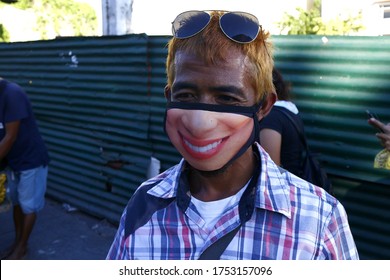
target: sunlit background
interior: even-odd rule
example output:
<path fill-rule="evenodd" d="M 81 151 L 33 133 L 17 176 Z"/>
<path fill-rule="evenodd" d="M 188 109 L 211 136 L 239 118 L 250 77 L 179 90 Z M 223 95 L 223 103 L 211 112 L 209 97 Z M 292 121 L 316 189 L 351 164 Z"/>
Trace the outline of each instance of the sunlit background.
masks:
<path fill-rule="evenodd" d="M 282 30 L 278 24 L 286 14 L 298 16 L 297 8 L 308 10 L 313 6 L 315 0 L 274 0 L 270 1 L 260 0 L 126 0 L 60 0 L 70 5 L 77 2 L 89 4 L 95 13 L 96 18 L 94 31 L 84 32 L 83 36 L 120 35 L 135 33 L 145 33 L 149 35 L 171 35 L 171 22 L 178 13 L 188 10 L 210 10 L 214 9 L 227 10 L 236 10 L 249 12 L 257 16 L 263 28 L 274 34 L 287 34 L 288 30 Z M 380 36 L 390 34 L 390 0 L 385 1 L 365 0 L 321 0 L 321 18 L 325 23 L 335 19 L 348 20 L 360 14 L 359 22 L 365 27 L 357 32 L 348 35 Z M 41 40 L 42 36 L 33 25 L 37 16 L 33 9 L 23 10 L 18 9 L 11 5 L 3 4 L 0 8 L 0 22 L 10 34 L 9 41 L 20 41 Z M 60 31 L 55 32 L 49 26 L 46 39 L 50 39 L 60 36 L 75 36 L 74 31 L 63 24 Z M 33 0 L 34 6 L 38 5 L 44 0 Z M 57 0 L 51 0 L 52 4 Z"/>

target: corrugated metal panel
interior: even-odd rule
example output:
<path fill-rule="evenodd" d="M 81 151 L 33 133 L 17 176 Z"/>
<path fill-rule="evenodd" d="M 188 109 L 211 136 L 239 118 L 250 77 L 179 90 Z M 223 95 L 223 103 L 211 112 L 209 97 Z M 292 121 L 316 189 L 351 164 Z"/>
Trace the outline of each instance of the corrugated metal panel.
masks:
<path fill-rule="evenodd" d="M 151 104 L 152 102 L 151 114 L 150 135 L 153 146 L 154 156 L 160 160 L 162 171 L 178 163 L 181 157 L 174 147 L 171 144 L 164 131 L 164 117 L 166 101 L 164 94 L 164 88 L 166 84 L 165 61 L 166 63 L 167 49 L 166 47 L 169 37 L 156 36 L 154 37 L 149 37 L 149 43 L 150 51 L 149 56 L 151 68 Z"/>
<path fill-rule="evenodd" d="M 306 131 L 311 147 L 320 154 L 320 158 L 332 178 L 336 194 L 346 209 L 361 259 L 390 259 L 390 171 L 373 168 L 374 157 L 382 148 L 374 135 L 376 131 L 367 124 L 366 109 L 376 113 L 384 122 L 390 122 L 390 37 L 353 37 L 287 36 L 275 36 L 274 41 L 276 46 L 275 59 L 277 66 L 292 84 L 292 91 L 295 100 L 303 116 Z"/>
<path fill-rule="evenodd" d="M 321 153 L 321 158 L 330 174 L 357 179 L 381 182 L 390 186 L 390 177 L 387 171 L 373 169 L 373 159 L 380 149 L 378 142 L 374 135 L 375 130 L 367 124 L 366 108 L 378 114 L 382 120 L 390 122 L 390 37 L 342 37 L 298 36 L 277 36 L 273 39 L 277 47 L 275 57 L 277 67 L 281 69 L 287 79 L 292 82 L 292 92 L 304 118 L 306 133 L 313 149 Z"/>
<path fill-rule="evenodd" d="M 140 34 L 118 37 L 74 38 L 24 43 L 0 44 L 0 76 L 17 82 L 26 88 L 33 102 L 36 115 L 53 159 L 50 168 L 48 194 L 98 216 L 117 222 L 123 207 L 134 190 L 144 179 L 150 156 L 159 158 L 163 171 L 177 162 L 180 157 L 168 140 L 163 130 L 163 123 L 165 107 L 164 88 L 166 81 L 165 64 L 167 36 L 147 37 Z M 306 132 L 312 149 L 318 152 L 333 180 L 337 197 L 344 203 L 351 221 L 351 225 L 362 258 L 390 258 L 388 249 L 390 227 L 389 218 L 390 177 L 389 172 L 372 168 L 374 156 L 381 149 L 374 135 L 375 131 L 366 123 L 365 109 L 369 109 L 379 115 L 383 121 L 390 122 L 390 37 L 328 37 L 327 41 L 317 36 L 274 36 L 276 65 L 292 83 L 293 94 L 304 119 Z M 109 160 L 120 166 L 118 170 L 107 166 Z"/>
<path fill-rule="evenodd" d="M 148 92 L 147 37 L 142 35 L 133 36 L 93 38 L 68 38 L 46 41 L 6 44 L 0 45 L 1 75 L 6 78 L 17 82 L 26 89 L 33 103 L 34 111 L 38 118 L 41 131 L 49 148 L 52 160 L 50 166 L 48 194 L 90 213 L 101 216 L 113 221 L 117 221 L 122 210 L 135 188 L 145 179 L 152 148 L 148 140 L 149 136 L 150 100 Z"/>
<path fill-rule="evenodd" d="M 390 208 L 390 171 L 373 168 L 374 157 L 382 148 L 374 135 L 376 131 L 367 124 L 366 108 L 375 113 L 384 121 L 390 123 L 390 37 L 341 37 L 299 36 L 275 36 L 274 40 L 276 47 L 275 57 L 276 65 L 292 84 L 292 92 L 303 117 L 306 132 L 312 149 L 320 154 L 319 158 L 331 175 L 336 195 L 344 205 L 347 211 L 354 236 L 362 259 L 390 259 L 390 253 Z"/>
<path fill-rule="evenodd" d="M 390 189 L 388 185 L 378 184 L 375 182 L 360 181 L 349 178 L 336 177 L 332 176 L 332 180 L 336 187 L 335 191 L 338 198 L 347 210 L 349 222 L 352 230 L 359 253 L 361 259 L 390 259 L 390 206 Z"/>

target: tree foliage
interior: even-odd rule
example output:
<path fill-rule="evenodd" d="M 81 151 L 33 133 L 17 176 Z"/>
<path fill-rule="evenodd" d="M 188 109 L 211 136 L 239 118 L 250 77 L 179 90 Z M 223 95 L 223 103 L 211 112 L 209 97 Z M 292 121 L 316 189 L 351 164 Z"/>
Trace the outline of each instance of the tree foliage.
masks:
<path fill-rule="evenodd" d="M 297 16 L 295 16 L 285 13 L 282 20 L 277 24 L 281 31 L 281 33 L 286 30 L 289 35 L 329 35 L 349 35 L 357 32 L 363 29 L 364 27 L 362 23 L 362 15 L 360 11 L 357 15 L 350 15 L 344 18 L 338 17 L 327 22 L 324 22 L 321 17 L 321 0 L 315 0 L 312 9 L 306 10 L 300 7 L 296 8 Z"/>
<path fill-rule="evenodd" d="M 9 40 L 9 33 L 6 29 L 3 24 L 0 23 L 0 42 L 8 42 Z M 0 0 L 0 8 L 3 5 L 5 5 L 1 3 L 9 4 L 12 4 L 16 2 L 18 0 Z"/>
<path fill-rule="evenodd" d="M 97 20 L 96 15 L 92 7 L 85 3 L 80 3 L 67 0 L 35 0 L 33 8 L 37 15 L 37 28 L 41 33 L 42 39 L 46 39 L 50 36 L 50 32 L 56 36 L 87 36 L 96 34 L 97 24 Z"/>
<path fill-rule="evenodd" d="M 8 42 L 9 40 L 9 34 L 8 32 L 2 24 L 0 24 L 0 42 Z"/>
<path fill-rule="evenodd" d="M 97 29 L 97 19 L 96 14 L 92 7 L 86 3 L 81 3 L 74 0 L 0 0 L 2 2 L 11 3 L 16 8 L 23 10 L 29 10 L 33 12 L 36 17 L 36 22 L 33 29 L 39 32 L 41 37 L 40 39 L 48 39 L 61 36 L 89 36 L 96 35 Z"/>

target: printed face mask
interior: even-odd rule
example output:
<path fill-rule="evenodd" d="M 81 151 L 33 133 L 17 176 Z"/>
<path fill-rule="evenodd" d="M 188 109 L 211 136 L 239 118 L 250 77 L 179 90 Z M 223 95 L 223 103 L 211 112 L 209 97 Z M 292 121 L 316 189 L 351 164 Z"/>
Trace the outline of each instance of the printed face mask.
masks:
<path fill-rule="evenodd" d="M 238 158 L 256 141 L 258 141 L 259 129 L 259 125 L 256 113 L 260 109 L 261 103 L 250 107 L 180 102 L 168 102 L 165 116 L 165 131 L 173 145 L 193 168 L 203 171 L 222 171 Z"/>

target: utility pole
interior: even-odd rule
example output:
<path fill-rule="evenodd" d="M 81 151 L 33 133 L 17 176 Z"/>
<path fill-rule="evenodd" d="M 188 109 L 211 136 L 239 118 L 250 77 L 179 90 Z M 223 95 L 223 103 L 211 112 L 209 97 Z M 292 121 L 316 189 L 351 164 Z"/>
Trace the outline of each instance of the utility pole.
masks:
<path fill-rule="evenodd" d="M 103 31 L 103 35 L 122 35 L 132 33 L 131 28 L 132 8 L 133 4 L 133 0 L 102 0 L 102 13 Z"/>

